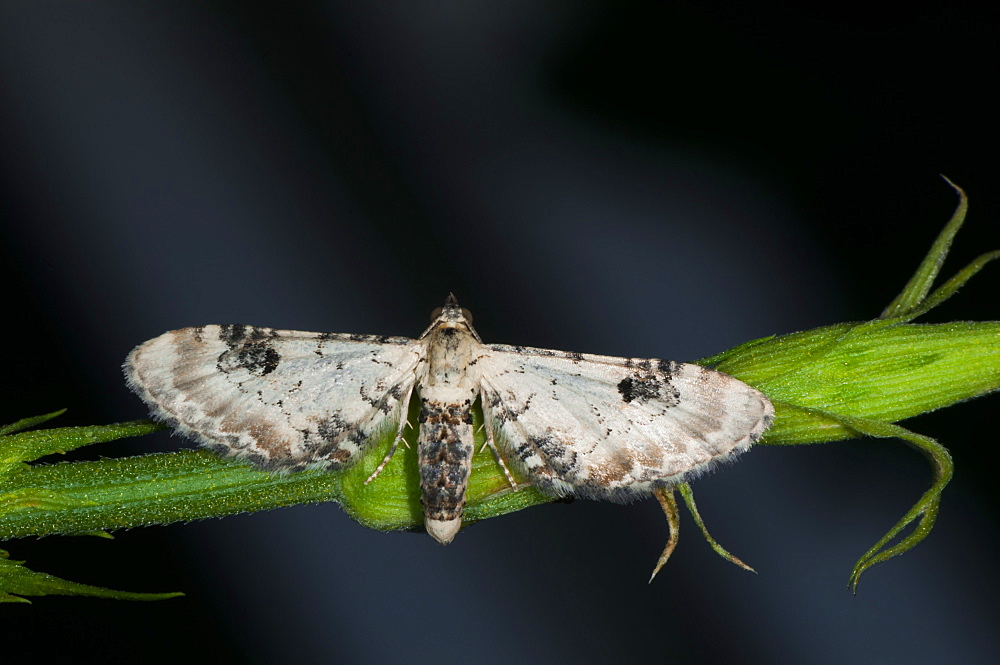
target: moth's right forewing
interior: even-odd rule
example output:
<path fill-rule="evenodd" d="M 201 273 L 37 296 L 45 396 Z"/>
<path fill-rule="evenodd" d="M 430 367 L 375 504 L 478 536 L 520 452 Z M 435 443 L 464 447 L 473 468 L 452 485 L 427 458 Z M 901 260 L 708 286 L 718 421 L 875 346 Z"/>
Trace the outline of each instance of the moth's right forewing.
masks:
<path fill-rule="evenodd" d="M 714 463 L 747 449 L 769 426 L 774 412 L 768 400 L 758 391 L 728 375 L 698 366 L 651 359 L 631 359 L 493 345 L 481 362 L 484 405 L 501 436 L 499 445 L 516 467 L 533 478 L 541 490 L 560 495 L 570 493 L 591 498 L 625 500 L 651 492 L 654 488 L 674 484 L 705 470 Z"/>

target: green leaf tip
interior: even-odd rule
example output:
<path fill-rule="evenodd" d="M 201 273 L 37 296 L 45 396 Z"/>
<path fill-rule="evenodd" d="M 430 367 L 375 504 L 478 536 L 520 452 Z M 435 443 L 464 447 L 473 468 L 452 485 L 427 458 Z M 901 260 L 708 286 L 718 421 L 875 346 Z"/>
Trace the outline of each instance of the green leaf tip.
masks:
<path fill-rule="evenodd" d="M 703 536 L 713 550 L 724 559 L 745 570 L 750 572 L 757 573 L 754 569 L 726 550 L 711 536 L 701 516 L 694 499 L 693 491 L 689 483 L 682 483 L 677 486 L 684 501 Z"/>
<path fill-rule="evenodd" d="M 11 424 L 4 426 L 0 426 L 0 436 L 4 436 L 36 427 L 44 423 L 65 413 L 66 409 L 61 409 L 51 413 L 33 417 L 26 418 Z"/>
<path fill-rule="evenodd" d="M 964 191 L 946 177 L 940 176 L 955 190 L 959 197 L 959 202 L 951 218 L 933 244 L 927 255 L 900 294 L 885 308 L 880 317 L 884 319 L 899 316 L 903 316 L 912 311 L 925 299 L 944 262 L 954 238 L 964 222 L 968 207 L 968 200 Z"/>
<path fill-rule="evenodd" d="M 122 600 L 145 601 L 162 600 L 185 595 L 179 592 L 165 593 L 141 593 L 121 591 L 72 582 L 44 573 L 35 572 L 24 566 L 24 562 L 9 559 L 6 551 L 0 549 L 0 602 L 16 603 L 31 603 L 25 596 L 66 595 L 78 595 Z"/>
<path fill-rule="evenodd" d="M 141 435 L 164 429 L 164 425 L 147 420 L 136 421 L 99 426 L 69 427 L 24 432 L 23 430 L 45 422 L 61 414 L 64 410 L 41 416 L 24 419 L 1 429 L 8 433 L 0 436 L 0 479 L 24 468 L 22 463 L 33 461 L 52 454 L 61 454 L 87 445 Z"/>

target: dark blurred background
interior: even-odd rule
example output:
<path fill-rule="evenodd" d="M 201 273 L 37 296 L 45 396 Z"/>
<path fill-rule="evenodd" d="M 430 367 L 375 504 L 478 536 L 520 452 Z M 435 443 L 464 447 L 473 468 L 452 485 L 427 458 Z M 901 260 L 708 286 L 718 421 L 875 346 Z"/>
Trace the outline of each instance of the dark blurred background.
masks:
<path fill-rule="evenodd" d="M 169 329 L 201 323 L 243 322 L 291 329 L 417 335 L 450 290 L 473 312 L 486 341 L 609 354 L 694 360 L 756 337 L 875 316 L 901 288 L 956 204 L 942 172 L 969 191 L 972 210 L 945 272 L 1000 246 L 996 101 L 998 21 L 962 4 L 883 10 L 869 2 L 791 10 L 772 5 L 693 2 L 486 2 L 452 3 L 42 2 L 0 2 L 0 293 L 4 310 L 1 421 L 68 407 L 62 426 L 144 418 L 146 410 L 124 385 L 118 365 L 133 345 Z M 951 447 L 958 467 L 933 534 L 914 551 L 867 572 L 856 598 L 843 590 L 852 565 L 916 500 L 930 481 L 925 460 L 900 442 L 867 440 L 790 449 L 760 448 L 695 485 L 702 513 L 719 541 L 760 571 L 749 575 L 715 556 L 685 516 L 680 548 L 652 586 L 644 582 L 666 539 L 666 524 L 654 500 L 624 507 L 583 501 L 545 506 L 475 525 L 444 549 L 422 534 L 380 534 L 352 523 L 335 503 L 121 533 L 114 540 L 55 538 L 2 544 L 35 568 L 77 581 L 133 590 L 184 590 L 186 598 L 148 605 L 54 596 L 0 609 L 1 652 L 12 662 L 282 663 L 515 662 L 986 663 L 997 654 L 996 396 L 908 422 Z M 927 320 L 996 319 L 1000 274 L 992 267 Z M 190 445 L 164 434 L 86 449 L 82 456 L 118 456 Z"/>

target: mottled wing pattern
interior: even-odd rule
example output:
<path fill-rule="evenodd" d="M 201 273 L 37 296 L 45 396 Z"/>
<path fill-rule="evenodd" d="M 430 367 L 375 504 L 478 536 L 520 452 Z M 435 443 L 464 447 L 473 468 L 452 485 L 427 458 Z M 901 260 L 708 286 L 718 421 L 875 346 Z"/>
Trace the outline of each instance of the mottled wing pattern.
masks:
<path fill-rule="evenodd" d="M 500 345 L 487 345 L 481 362 L 483 403 L 499 435 L 498 443 L 504 456 L 533 480 L 540 490 L 557 495 L 573 494 L 590 498 L 626 501 L 659 487 L 672 485 L 708 468 L 711 464 L 744 451 L 763 434 L 773 419 L 773 406 L 760 392 L 728 375 L 694 365 L 654 359 L 631 359 Z"/>
<path fill-rule="evenodd" d="M 415 381 L 415 369 L 422 355 L 424 345 L 409 338 L 302 332 L 245 326 L 200 326 L 168 332 L 135 348 L 126 361 L 125 368 L 130 387 L 152 408 L 153 414 L 181 433 L 222 454 L 239 457 L 267 469 L 342 468 L 354 462 L 370 434 L 400 417 L 401 403 L 408 396 Z"/>

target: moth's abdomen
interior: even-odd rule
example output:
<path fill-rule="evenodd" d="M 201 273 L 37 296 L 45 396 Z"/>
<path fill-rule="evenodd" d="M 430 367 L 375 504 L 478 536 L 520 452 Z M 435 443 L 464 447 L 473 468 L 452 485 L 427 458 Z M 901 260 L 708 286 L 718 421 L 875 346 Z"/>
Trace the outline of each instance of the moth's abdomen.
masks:
<path fill-rule="evenodd" d="M 472 402 L 471 395 L 461 400 L 449 400 L 435 399 L 433 395 L 423 395 L 421 399 L 418 451 L 421 486 L 426 528 L 433 537 L 444 544 L 449 543 L 460 526 L 466 491 L 474 449 L 471 409 Z"/>

